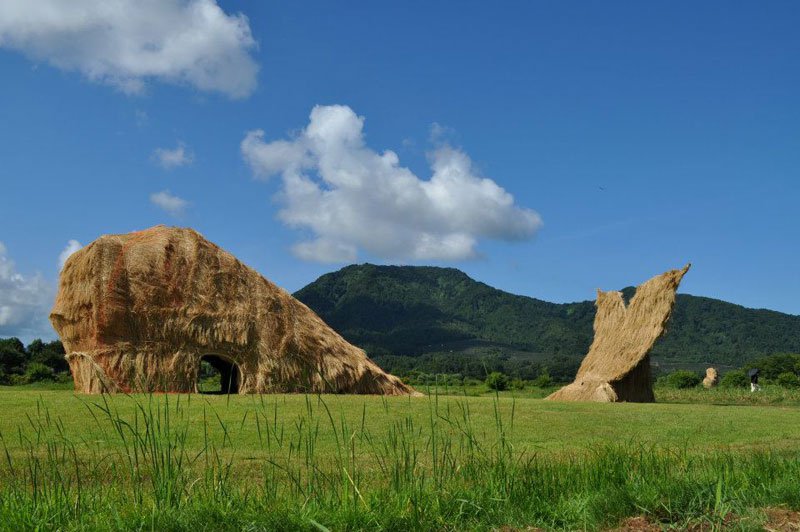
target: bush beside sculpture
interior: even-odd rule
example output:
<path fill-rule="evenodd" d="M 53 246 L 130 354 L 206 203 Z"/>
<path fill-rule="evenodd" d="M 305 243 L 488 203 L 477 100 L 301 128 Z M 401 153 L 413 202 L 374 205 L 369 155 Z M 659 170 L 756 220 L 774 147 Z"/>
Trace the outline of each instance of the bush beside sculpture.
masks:
<path fill-rule="evenodd" d="M 750 381 L 744 370 L 733 370 L 724 374 L 720 380 L 720 387 L 727 388 L 747 387 L 750 385 Z"/>
<path fill-rule="evenodd" d="M 680 389 L 685 389 L 697 387 L 701 382 L 701 377 L 695 372 L 687 370 L 677 370 L 664 377 L 664 383 L 669 387 Z"/>

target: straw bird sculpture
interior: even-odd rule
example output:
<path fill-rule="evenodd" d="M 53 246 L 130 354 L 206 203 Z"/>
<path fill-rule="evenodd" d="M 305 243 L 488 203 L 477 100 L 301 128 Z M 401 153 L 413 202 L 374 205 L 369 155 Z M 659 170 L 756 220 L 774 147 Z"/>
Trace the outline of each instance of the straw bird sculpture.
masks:
<path fill-rule="evenodd" d="M 373 363 L 362 350 L 348 343 L 306 306 L 192 229 L 160 226 L 122 235 L 104 235 L 71 256 L 61 272 L 58 294 L 50 318 L 65 347 L 76 390 L 87 393 L 143 391 L 196 392 L 200 361 L 206 359 L 222 373 L 223 390 L 231 393 L 320 392 L 401 395 L 417 392 Z"/>
<path fill-rule="evenodd" d="M 683 269 L 672 270 L 648 280 L 637 288 L 635 295 L 626 306 L 621 291 L 598 292 L 596 304 L 597 310 L 594 322 L 594 340 L 576 375 L 575 381 L 552 394 L 546 399 L 559 401 L 632 402 L 654 402 L 649 353 L 655 343 L 663 334 L 673 308 L 679 283 L 690 267 L 688 263 Z"/>

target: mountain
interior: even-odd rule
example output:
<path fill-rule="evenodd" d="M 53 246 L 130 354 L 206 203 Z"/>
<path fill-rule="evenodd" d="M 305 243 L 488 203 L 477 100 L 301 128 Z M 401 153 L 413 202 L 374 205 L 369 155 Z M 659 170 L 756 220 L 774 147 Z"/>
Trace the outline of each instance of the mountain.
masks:
<path fill-rule="evenodd" d="M 595 308 L 593 301 L 559 304 L 507 293 L 472 279 L 461 271 L 451 268 L 405 266 L 380 266 L 365 264 L 349 266 L 321 277 L 294 294 L 349 341 L 362 347 L 389 371 L 403 372 L 414 369 L 448 372 L 485 372 L 487 364 L 528 374 L 538 372 L 544 365 L 569 377 L 590 345 Z M 775 353 L 800 352 L 800 317 L 767 310 L 756 310 L 709 298 L 680 294 L 667 333 L 653 350 L 654 363 L 665 368 L 682 367 L 699 369 L 711 364 L 724 367 L 736 366 L 758 357 Z M 635 292 L 632 286 L 622 290 L 628 298 Z"/>

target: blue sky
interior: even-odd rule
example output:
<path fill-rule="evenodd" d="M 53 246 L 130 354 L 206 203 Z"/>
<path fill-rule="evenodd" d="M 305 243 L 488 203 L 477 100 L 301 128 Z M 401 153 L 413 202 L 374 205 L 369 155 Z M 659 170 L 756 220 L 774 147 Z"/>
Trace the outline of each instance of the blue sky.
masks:
<path fill-rule="evenodd" d="M 3 212 L 0 241 L 0 335 L 54 336 L 46 322 L 59 269 L 59 256 L 71 240 L 85 245 L 103 233 L 126 232 L 160 224 L 191 226 L 290 292 L 350 262 L 452 265 L 486 283 L 508 291 L 557 302 L 593 299 L 595 288 L 618 289 L 692 261 L 681 291 L 800 315 L 799 239 L 800 169 L 800 5 L 795 2 L 403 2 L 245 2 L 179 1 L 152 2 L 80 0 L 66 9 L 56 0 L 11 0 L 0 7 L 0 172 Z"/>

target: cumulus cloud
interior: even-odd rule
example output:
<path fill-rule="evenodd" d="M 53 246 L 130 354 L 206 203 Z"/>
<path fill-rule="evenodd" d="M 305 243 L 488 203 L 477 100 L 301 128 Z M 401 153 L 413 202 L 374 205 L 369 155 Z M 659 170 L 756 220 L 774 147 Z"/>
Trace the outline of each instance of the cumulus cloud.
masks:
<path fill-rule="evenodd" d="M 82 245 L 76 240 L 72 239 L 68 241 L 66 246 L 59 255 L 58 259 L 59 263 L 59 270 L 63 269 L 64 266 L 68 258 L 74 253 L 82 248 Z"/>
<path fill-rule="evenodd" d="M 0 337 L 9 336 L 16 336 L 27 339 L 39 336 L 52 337 L 53 331 L 48 322 L 47 317 L 54 294 L 53 287 L 43 279 L 41 275 L 25 276 L 16 271 L 15 264 L 9 257 L 5 246 L 0 242 Z"/>
<path fill-rule="evenodd" d="M 171 194 L 169 190 L 164 190 L 150 195 L 150 199 L 151 203 L 157 206 L 169 214 L 175 217 L 182 217 L 189 204 L 189 202 L 177 196 Z"/>
<path fill-rule="evenodd" d="M 439 145 L 430 155 L 431 177 L 423 180 L 400 164 L 397 154 L 390 150 L 379 153 L 366 146 L 363 131 L 364 119 L 347 106 L 315 106 L 311 113 L 309 124 L 292 139 L 267 142 L 261 129 L 248 132 L 241 144 L 242 155 L 257 177 L 266 179 L 279 174 L 282 179 L 280 219 L 289 226 L 310 230 L 315 238 L 295 245 L 293 251 L 299 258 L 327 262 L 353 262 L 360 249 L 382 259 L 438 260 L 461 260 L 475 257 L 479 239 L 521 240 L 531 238 L 542 224 L 537 212 L 516 206 L 512 196 L 492 180 L 479 175 L 467 154 L 446 144 Z"/>
<path fill-rule="evenodd" d="M 247 17 L 241 14 L 228 15 L 212 0 L 41 0 L 3 0 L 0 4 L 0 46 L 17 50 L 34 60 L 46 62 L 63 70 L 78 71 L 91 80 L 112 85 L 127 93 L 141 93 L 149 79 L 192 86 L 202 91 L 221 92 L 233 98 L 247 97 L 255 88 L 258 67 L 249 53 L 256 47 Z"/>
<path fill-rule="evenodd" d="M 194 154 L 186 148 L 185 144 L 180 141 L 175 149 L 157 148 L 153 154 L 153 159 L 161 166 L 166 169 L 174 168 L 187 165 L 192 163 L 194 159 Z"/>

